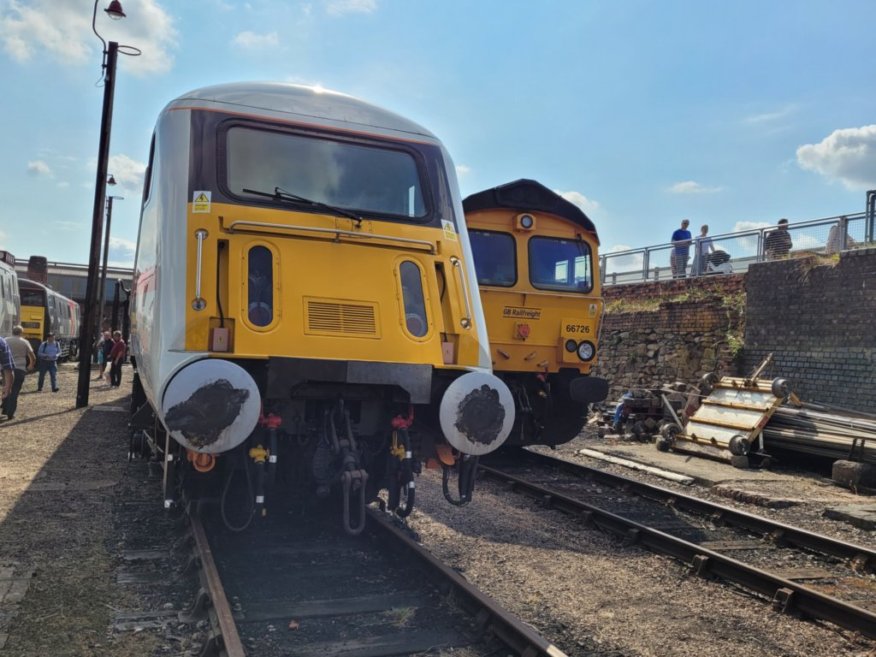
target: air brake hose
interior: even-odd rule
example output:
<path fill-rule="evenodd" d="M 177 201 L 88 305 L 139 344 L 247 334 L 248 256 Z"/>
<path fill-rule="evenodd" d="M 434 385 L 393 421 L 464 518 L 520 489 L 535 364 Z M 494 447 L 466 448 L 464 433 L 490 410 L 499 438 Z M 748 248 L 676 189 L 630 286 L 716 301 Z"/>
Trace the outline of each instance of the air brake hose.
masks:
<path fill-rule="evenodd" d="M 227 495 L 233 478 L 235 473 L 235 468 L 231 469 L 225 482 L 220 500 L 220 512 L 223 523 L 228 530 L 236 533 L 241 532 L 249 527 L 255 514 L 254 491 L 247 461 L 245 453 L 241 451 L 243 458 L 243 467 L 246 477 L 248 492 L 247 498 L 252 501 L 247 518 L 243 525 L 238 526 L 232 525 L 227 516 L 226 507 Z"/>
<path fill-rule="evenodd" d="M 400 479 L 403 485 L 407 488 L 407 492 L 404 507 L 400 507 L 396 509 L 396 513 L 399 517 L 404 518 L 408 517 L 413 510 L 415 499 L 415 485 L 414 474 L 412 464 L 412 454 L 409 435 L 406 428 L 402 428 L 397 431 L 406 454 L 401 462 L 401 475 Z"/>
<path fill-rule="evenodd" d="M 458 483 L 459 495 L 459 499 L 454 499 L 449 490 L 449 481 L 451 468 L 449 466 L 442 464 L 442 488 L 445 499 L 450 503 L 456 506 L 463 506 L 467 504 L 471 501 L 474 488 L 478 462 L 478 456 L 463 455 L 457 464 L 459 471 L 459 479 Z"/>

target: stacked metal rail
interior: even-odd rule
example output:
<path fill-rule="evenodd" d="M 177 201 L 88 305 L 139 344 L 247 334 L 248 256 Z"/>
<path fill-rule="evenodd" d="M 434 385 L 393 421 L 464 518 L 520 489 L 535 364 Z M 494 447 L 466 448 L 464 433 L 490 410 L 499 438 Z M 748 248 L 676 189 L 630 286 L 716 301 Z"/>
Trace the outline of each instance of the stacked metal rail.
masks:
<path fill-rule="evenodd" d="M 800 408 L 782 406 L 776 410 L 762 432 L 766 448 L 783 449 L 836 459 L 846 459 L 876 464 L 876 416 L 811 404 L 803 404 Z"/>

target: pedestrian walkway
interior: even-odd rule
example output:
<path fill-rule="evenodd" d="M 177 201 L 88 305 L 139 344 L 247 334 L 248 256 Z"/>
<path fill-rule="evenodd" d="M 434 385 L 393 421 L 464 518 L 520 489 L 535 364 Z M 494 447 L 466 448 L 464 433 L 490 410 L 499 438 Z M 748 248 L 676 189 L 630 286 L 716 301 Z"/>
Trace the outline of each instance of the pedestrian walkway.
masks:
<path fill-rule="evenodd" d="M 0 655 L 119 655 L 152 654 L 145 645 L 127 651 L 107 638 L 114 606 L 120 606 L 121 595 L 114 579 L 116 541 L 113 515 L 115 491 L 127 471 L 127 425 L 130 396 L 130 365 L 121 388 L 112 388 L 104 382 L 91 380 L 90 406 L 80 409 L 75 408 L 78 374 L 73 363 L 61 363 L 58 375 L 59 391 L 53 394 L 47 386 L 41 394 L 36 392 L 36 374 L 27 375 L 14 420 L 0 419 Z"/>

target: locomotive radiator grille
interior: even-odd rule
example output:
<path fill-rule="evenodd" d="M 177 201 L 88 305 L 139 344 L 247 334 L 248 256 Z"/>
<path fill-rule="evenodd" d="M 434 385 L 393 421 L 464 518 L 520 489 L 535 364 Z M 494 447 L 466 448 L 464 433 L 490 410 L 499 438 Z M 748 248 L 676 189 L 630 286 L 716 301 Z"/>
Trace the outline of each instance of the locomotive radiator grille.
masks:
<path fill-rule="evenodd" d="M 322 300 L 306 300 L 306 332 L 312 334 L 347 335 L 366 337 L 379 337 L 377 325 L 376 304 L 355 304 Z"/>

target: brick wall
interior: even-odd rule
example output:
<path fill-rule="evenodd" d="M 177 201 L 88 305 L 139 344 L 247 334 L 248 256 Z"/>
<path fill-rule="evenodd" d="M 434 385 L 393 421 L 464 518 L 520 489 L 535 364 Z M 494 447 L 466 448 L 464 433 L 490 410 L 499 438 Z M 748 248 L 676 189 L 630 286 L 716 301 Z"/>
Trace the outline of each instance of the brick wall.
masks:
<path fill-rule="evenodd" d="M 788 378 L 792 388 L 802 399 L 851 408 L 867 412 L 876 412 L 876 248 L 843 253 L 839 260 L 814 257 L 753 265 L 746 276 L 747 318 L 744 337 L 743 366 L 749 372 L 771 351 L 774 355 L 774 364 L 769 374 Z"/>
<path fill-rule="evenodd" d="M 747 274 L 605 287 L 606 312 L 600 338 L 599 361 L 595 373 L 611 381 L 610 399 L 616 399 L 629 388 L 658 386 L 676 380 L 695 383 L 701 375 L 719 365 L 727 375 L 750 374 L 768 353 L 774 353 L 774 362 L 765 376 L 786 378 L 801 399 L 876 413 L 876 248 L 843 253 L 840 258 L 811 257 L 752 265 Z"/>
<path fill-rule="evenodd" d="M 609 399 L 615 399 L 632 387 L 650 387 L 677 380 L 695 382 L 705 373 L 711 371 L 718 365 L 728 374 L 736 374 L 734 342 L 742 339 L 744 327 L 744 278 L 741 274 L 694 279 L 685 279 L 629 285 L 610 286 L 604 289 L 606 309 L 600 340 L 599 361 L 595 373 L 608 379 L 612 385 Z"/>

